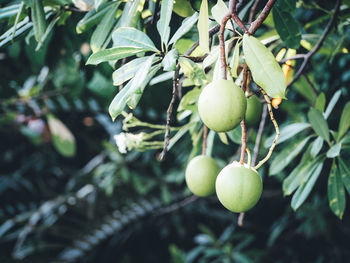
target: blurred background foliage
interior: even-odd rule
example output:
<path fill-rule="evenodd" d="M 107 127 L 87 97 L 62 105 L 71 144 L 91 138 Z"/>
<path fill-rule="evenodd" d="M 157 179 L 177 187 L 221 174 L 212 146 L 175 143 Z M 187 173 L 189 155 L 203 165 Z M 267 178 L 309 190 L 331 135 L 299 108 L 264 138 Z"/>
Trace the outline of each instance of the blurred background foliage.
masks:
<path fill-rule="evenodd" d="M 195 155 L 198 150 L 192 150 L 191 136 L 187 133 L 170 149 L 164 162 L 157 161 L 162 146 L 142 152 L 132 150 L 124 154 L 118 150 L 114 136 L 121 133 L 123 124 L 119 117 L 114 123 L 108 115 L 108 106 L 119 88 L 112 85 L 113 68 L 106 62 L 97 66 L 84 66 L 90 54 L 90 42 L 96 26 L 81 27 L 82 32 L 76 32 L 90 5 L 106 5 L 108 1 L 83 1 L 51 0 L 43 1 L 47 13 L 47 24 L 55 22 L 38 47 L 30 21 L 30 8 L 32 1 L 8 1 L 0 0 L 0 65 L 1 69 L 0 88 L 0 262 L 176 262 L 346 262 L 349 257 L 350 228 L 349 208 L 345 212 L 342 220 L 334 216 L 328 205 L 327 183 L 331 162 L 327 158 L 322 172 L 307 200 L 295 212 L 290 206 L 290 198 L 283 195 L 282 182 L 301 161 L 301 157 L 297 156 L 275 176 L 268 176 L 271 162 L 260 170 L 264 180 L 264 191 L 261 200 L 255 208 L 246 214 L 243 227 L 237 227 L 237 215 L 226 211 L 214 197 L 199 199 L 189 195 L 184 183 L 184 171 L 190 155 Z M 349 100 L 350 72 L 350 56 L 344 50 L 350 48 L 349 1 L 343 1 L 335 31 L 331 32 L 321 50 L 313 57 L 306 74 L 312 83 L 311 87 L 303 77 L 289 90 L 288 97 L 275 112 L 276 118 L 282 127 L 293 123 L 308 122 L 307 114 L 321 92 L 325 94 L 324 108 L 336 92 L 341 92 L 328 121 L 329 128 L 336 131 L 345 103 Z M 154 125 L 164 125 L 167 107 L 171 97 L 171 79 L 148 86 L 139 104 L 133 112 L 135 118 Z M 305 1 L 297 1 L 295 17 L 302 28 L 302 36 L 310 37 L 301 43 L 314 45 L 311 35 L 320 35 L 331 14 L 334 3 L 330 1 Z M 155 43 L 160 43 L 155 24 L 151 22 L 146 10 L 155 10 L 155 1 L 144 1 L 143 13 L 132 17 L 131 24 L 140 29 L 145 29 Z M 213 139 L 213 153 L 223 166 L 239 148 L 239 144 L 224 145 L 216 135 Z M 199 36 L 194 26 L 176 48 L 186 50 Z M 276 146 L 275 156 L 307 135 L 310 129 Z M 173 13 L 171 24 L 172 33 L 180 26 L 183 18 Z M 249 131 L 248 147 L 253 148 L 258 127 L 252 127 Z M 29 20 L 19 27 L 14 36 L 5 33 L 15 25 L 17 15 L 19 21 Z M 262 35 L 273 28 L 273 20 L 269 18 L 257 34 Z M 263 145 L 274 132 L 272 124 L 267 123 L 263 137 Z M 117 11 L 124 20 L 122 13 L 127 4 L 122 2 Z M 342 151 L 342 158 L 349 167 L 349 154 Z M 280 40 L 275 47 L 275 51 L 286 45 Z M 184 125 L 183 121 L 172 120 L 173 126 Z M 307 53 L 307 46 L 299 46 L 298 51 Z M 267 148 L 261 147 L 261 157 L 267 152 Z M 150 126 L 145 126 L 142 131 L 149 132 Z M 260 9 L 267 2 L 261 0 Z M 130 126 L 130 131 L 140 131 Z M 184 94 L 190 89 L 184 86 Z M 217 1 L 209 1 L 213 6 Z"/>

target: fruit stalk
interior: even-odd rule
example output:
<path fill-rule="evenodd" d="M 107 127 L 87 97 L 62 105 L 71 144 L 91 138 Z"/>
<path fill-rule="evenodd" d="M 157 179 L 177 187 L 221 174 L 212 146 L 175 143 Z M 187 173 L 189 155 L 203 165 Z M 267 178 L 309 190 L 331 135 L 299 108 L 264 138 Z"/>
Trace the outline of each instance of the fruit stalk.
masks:
<path fill-rule="evenodd" d="M 260 87 L 259 88 L 264 97 L 267 104 L 268 110 L 270 117 L 271 120 L 275 128 L 276 134 L 272 144 L 267 155 L 266 154 L 265 158 L 260 161 L 259 162 L 259 163 L 253 168 L 257 170 L 259 168 L 267 161 L 268 161 L 271 156 L 274 149 L 276 145 L 280 134 L 279 127 L 274 117 L 271 104 L 271 100 L 270 99 L 264 90 Z"/>
<path fill-rule="evenodd" d="M 206 155 L 207 149 L 207 141 L 208 131 L 208 127 L 206 125 L 202 125 L 204 126 L 203 129 L 203 138 L 202 151 L 202 155 Z"/>

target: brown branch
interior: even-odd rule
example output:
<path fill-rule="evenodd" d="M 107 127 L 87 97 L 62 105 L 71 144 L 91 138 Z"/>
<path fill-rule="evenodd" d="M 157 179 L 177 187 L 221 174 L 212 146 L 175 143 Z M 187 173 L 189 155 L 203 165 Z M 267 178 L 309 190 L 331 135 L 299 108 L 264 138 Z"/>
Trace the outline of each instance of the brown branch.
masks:
<path fill-rule="evenodd" d="M 242 133 L 241 142 L 242 146 L 241 146 L 240 163 L 243 164 L 245 160 L 245 158 L 247 145 L 246 144 L 247 136 L 247 132 L 245 123 L 245 119 L 244 117 L 240 124 L 241 125 Z"/>
<path fill-rule="evenodd" d="M 172 97 L 169 105 L 167 111 L 166 125 L 166 129 L 164 139 L 164 144 L 163 149 L 160 155 L 159 160 L 162 161 L 166 158 L 165 157 L 170 140 L 170 124 L 171 116 L 176 97 L 176 93 L 179 81 L 179 73 L 180 67 L 178 64 L 174 73 L 173 82 Z"/>
<path fill-rule="evenodd" d="M 169 206 L 164 208 L 159 211 L 158 215 L 162 215 L 165 214 L 170 213 L 194 202 L 197 200 L 198 200 L 198 196 L 192 195 L 180 201 L 172 204 Z"/>
<path fill-rule="evenodd" d="M 267 104 L 264 104 L 261 118 L 257 135 L 253 152 L 252 161 L 252 166 L 255 166 L 258 156 L 260 149 L 261 142 L 264 129 L 266 121 L 268 111 L 267 110 Z"/>
<path fill-rule="evenodd" d="M 260 14 L 257 19 L 252 22 L 250 27 L 248 31 L 248 34 L 253 35 L 255 32 L 261 25 L 267 17 L 269 14 L 276 0 L 269 0 Z"/>
<path fill-rule="evenodd" d="M 226 60 L 225 49 L 224 32 L 227 21 L 231 18 L 231 14 L 229 12 L 223 19 L 220 26 L 219 37 L 220 47 L 220 51 L 221 69 L 221 74 L 223 79 L 227 79 L 226 66 L 227 68 Z"/>
<path fill-rule="evenodd" d="M 328 34 L 331 30 L 335 22 L 339 9 L 341 1 L 342 0 L 337 0 L 336 4 L 333 10 L 333 15 L 330 20 L 322 34 L 320 38 L 312 50 L 311 50 L 303 56 L 299 56 L 298 58 L 303 58 L 303 62 L 296 74 L 295 73 L 293 80 L 288 84 L 288 88 L 289 87 L 296 82 L 296 81 L 302 74 L 305 69 L 307 64 L 314 54 L 320 49 Z"/>
<path fill-rule="evenodd" d="M 203 138 L 202 151 L 202 155 L 206 155 L 207 151 L 207 141 L 208 131 L 208 127 L 205 125 L 204 124 L 203 131 Z"/>
<path fill-rule="evenodd" d="M 253 20 L 256 13 L 256 10 L 259 4 L 260 0 L 255 0 L 255 1 L 252 7 L 251 8 L 249 18 L 248 23 L 251 24 Z"/>

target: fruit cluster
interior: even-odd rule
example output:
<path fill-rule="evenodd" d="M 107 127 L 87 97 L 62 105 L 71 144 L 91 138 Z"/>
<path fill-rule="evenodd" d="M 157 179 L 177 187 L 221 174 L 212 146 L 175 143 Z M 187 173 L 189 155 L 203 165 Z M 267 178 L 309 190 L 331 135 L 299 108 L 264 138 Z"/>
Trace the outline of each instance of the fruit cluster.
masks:
<path fill-rule="evenodd" d="M 260 176 L 256 170 L 249 165 L 236 162 L 229 164 L 220 171 L 219 165 L 213 158 L 205 155 L 201 155 L 192 159 L 189 163 L 186 169 L 186 183 L 191 192 L 197 196 L 204 197 L 212 194 L 216 191 L 218 198 L 224 207 L 233 212 L 244 212 L 252 208 L 258 201 L 262 192 L 262 181 Z M 221 79 L 212 82 L 203 89 L 198 101 L 198 108 L 199 114 L 204 124 L 209 128 L 217 132 L 226 132 L 235 128 L 245 116 L 247 125 L 253 125 L 258 122 L 261 114 L 262 105 L 257 97 L 253 96 L 247 100 L 242 90 L 230 80 L 225 80 Z"/>

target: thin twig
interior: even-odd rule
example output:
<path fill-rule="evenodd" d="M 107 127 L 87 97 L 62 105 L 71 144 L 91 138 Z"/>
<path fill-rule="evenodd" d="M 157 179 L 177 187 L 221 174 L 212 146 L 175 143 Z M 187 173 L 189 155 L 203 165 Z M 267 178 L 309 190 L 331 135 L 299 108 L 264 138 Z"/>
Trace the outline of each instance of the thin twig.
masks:
<path fill-rule="evenodd" d="M 254 17 L 256 13 L 256 10 L 259 4 L 260 0 L 255 0 L 255 1 L 252 7 L 251 8 L 248 22 L 250 25 L 253 21 Z"/>
<path fill-rule="evenodd" d="M 208 127 L 205 125 L 204 124 L 203 131 L 203 138 L 202 151 L 202 155 L 206 155 L 207 151 L 207 141 L 208 131 Z"/>
<path fill-rule="evenodd" d="M 298 58 L 302 58 L 304 59 L 302 64 L 297 72 L 294 76 L 293 80 L 288 84 L 288 87 L 295 83 L 297 79 L 301 76 L 307 64 L 314 54 L 320 49 L 328 34 L 331 30 L 336 20 L 340 5 L 341 1 L 342 0 L 337 0 L 336 4 L 334 8 L 333 15 L 330 20 L 322 34 L 320 38 L 312 50 L 311 50 L 306 54 L 302 57 L 299 56 Z"/>
<path fill-rule="evenodd" d="M 269 14 L 276 0 L 269 0 L 260 14 L 257 19 L 252 22 L 250 27 L 248 31 L 248 34 L 253 35 L 255 32 L 261 25 L 267 17 Z"/>
<path fill-rule="evenodd" d="M 170 213 L 183 207 L 189 204 L 194 202 L 194 201 L 198 200 L 198 196 L 192 195 L 188 197 L 167 207 L 163 208 L 159 213 L 161 215 L 165 214 Z"/>
<path fill-rule="evenodd" d="M 219 37 L 220 47 L 220 51 L 221 69 L 221 75 L 223 79 L 227 79 L 226 67 L 227 67 L 226 61 L 225 48 L 224 34 L 225 28 L 227 21 L 231 18 L 231 14 L 229 13 L 223 18 L 220 26 Z"/>
<path fill-rule="evenodd" d="M 164 139 L 164 144 L 163 149 L 160 155 L 159 160 L 162 161 L 164 160 L 167 150 L 170 140 L 170 124 L 171 116 L 176 97 L 176 93 L 179 80 L 179 73 L 180 67 L 178 64 L 174 73 L 173 82 L 172 97 L 169 105 L 167 110 L 166 129 Z"/>
<path fill-rule="evenodd" d="M 266 154 L 265 158 L 260 161 L 260 162 L 253 168 L 257 170 L 259 168 L 267 161 L 268 161 L 271 156 L 274 149 L 277 143 L 280 133 L 278 125 L 274 117 L 273 113 L 270 99 L 264 90 L 260 87 L 259 88 L 264 97 L 266 101 L 270 118 L 275 128 L 276 134 L 272 144 L 267 155 Z"/>
<path fill-rule="evenodd" d="M 306 74 L 302 74 L 302 75 L 304 78 L 308 83 L 313 91 L 315 96 L 318 96 L 318 92 L 314 85 L 307 75 Z"/>
<path fill-rule="evenodd" d="M 255 165 L 257 160 L 260 149 L 261 142 L 264 129 L 266 121 L 267 113 L 267 104 L 264 104 L 260 123 L 257 135 L 255 142 L 254 151 L 253 149 L 252 166 L 254 166 Z"/>
<path fill-rule="evenodd" d="M 242 133 L 241 140 L 241 148 L 240 163 L 243 164 L 245 160 L 246 151 L 247 145 L 246 143 L 247 139 L 247 132 L 245 123 L 245 119 L 244 117 L 240 124 L 241 126 Z M 248 80 L 247 81 L 248 75 L 248 67 L 246 63 L 245 63 L 243 67 L 243 74 L 242 89 L 244 93 L 245 93 Z"/>

